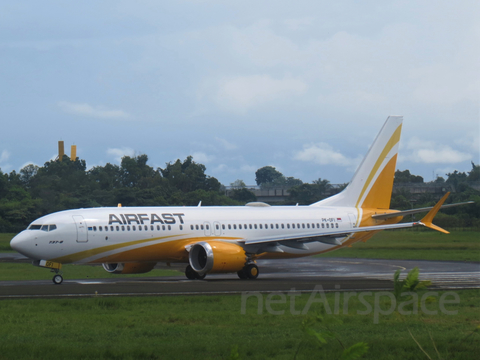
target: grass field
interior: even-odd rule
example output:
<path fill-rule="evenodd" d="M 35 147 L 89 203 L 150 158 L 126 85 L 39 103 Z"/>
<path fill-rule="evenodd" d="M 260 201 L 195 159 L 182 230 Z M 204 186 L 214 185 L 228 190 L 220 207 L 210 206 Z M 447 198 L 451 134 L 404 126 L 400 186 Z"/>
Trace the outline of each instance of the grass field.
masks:
<path fill-rule="evenodd" d="M 245 315 L 241 313 L 242 295 L 226 296 L 156 297 L 44 299 L 0 300 L 0 359 L 228 359 L 233 347 L 238 346 L 238 359 L 339 359 L 344 348 L 359 342 L 367 342 L 369 349 L 364 359 L 422 359 L 426 357 L 410 335 L 409 330 L 432 359 L 475 359 L 480 350 L 480 332 L 472 333 L 480 324 L 478 306 L 479 290 L 456 291 L 460 298 L 460 303 L 446 305 L 447 311 L 459 311 L 456 315 L 443 314 L 436 302 L 428 305 L 430 311 L 437 309 L 437 315 L 427 315 L 420 312 L 416 315 L 380 315 L 378 324 L 374 324 L 374 314 L 360 315 L 356 313 L 367 308 L 357 297 L 349 299 L 348 314 L 341 310 L 339 315 L 327 315 L 328 331 L 337 335 L 338 339 L 327 339 L 327 344 L 321 344 L 312 336 L 302 332 L 302 321 L 321 310 L 320 304 L 314 303 L 305 315 L 291 315 L 292 300 L 270 304 L 273 311 L 284 311 L 284 315 L 274 315 L 266 311 L 266 304 L 262 308 L 262 313 L 258 315 L 258 298 L 246 299 Z M 299 311 L 305 308 L 311 295 L 305 294 L 295 298 L 294 310 Z M 336 294 L 328 293 L 325 298 L 333 309 Z M 381 309 L 387 309 L 390 301 L 387 297 L 379 303 Z M 311 327 L 319 332 L 327 330 L 322 323 Z M 373 304 L 373 295 L 363 298 Z"/>
<path fill-rule="evenodd" d="M 105 271 L 102 266 L 80 265 L 70 265 L 68 264 L 61 267 L 65 278 L 70 280 L 75 279 L 85 279 L 131 277 L 147 277 L 170 276 L 176 276 L 181 275 L 184 273 L 173 269 L 172 270 L 156 269 L 144 274 L 129 274 L 125 275 L 111 274 Z M 33 266 L 29 263 L 18 263 L 0 262 L 0 280 L 51 280 L 54 274 L 48 270 L 50 269 Z"/>
<path fill-rule="evenodd" d="M 13 252 L 13 251 L 10 246 L 10 243 L 11 239 L 17 234 L 7 233 L 0 233 L 0 252 Z"/>
<path fill-rule="evenodd" d="M 323 257 L 373 258 L 392 259 L 410 259 L 464 261 L 473 261 L 480 262 L 480 232 L 472 231 L 456 231 L 449 234 L 443 234 L 436 231 L 400 230 L 394 231 L 383 231 L 374 235 L 367 243 L 358 242 L 349 247 L 316 256 Z"/>

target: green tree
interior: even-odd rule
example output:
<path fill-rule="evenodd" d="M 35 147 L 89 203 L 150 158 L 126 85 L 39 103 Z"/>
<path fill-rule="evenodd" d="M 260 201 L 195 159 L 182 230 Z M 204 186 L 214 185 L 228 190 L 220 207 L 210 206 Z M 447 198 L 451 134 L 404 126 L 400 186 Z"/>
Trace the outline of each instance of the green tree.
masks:
<path fill-rule="evenodd" d="M 399 171 L 401 170 L 396 170 L 394 180 L 394 184 L 405 183 L 423 183 L 424 181 L 423 177 L 416 175 L 411 174 L 409 170 Z"/>
<path fill-rule="evenodd" d="M 283 177 L 283 174 L 275 169 L 275 167 L 270 166 L 266 166 L 257 170 L 255 174 L 256 176 L 256 181 L 257 185 L 260 185 L 268 183 L 272 183 L 276 180 Z"/>

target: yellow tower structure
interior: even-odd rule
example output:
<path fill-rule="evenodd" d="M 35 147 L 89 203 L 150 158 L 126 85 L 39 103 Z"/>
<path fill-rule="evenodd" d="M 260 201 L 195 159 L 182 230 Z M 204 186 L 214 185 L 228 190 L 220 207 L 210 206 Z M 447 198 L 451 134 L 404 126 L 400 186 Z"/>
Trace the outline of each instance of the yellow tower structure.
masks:
<path fill-rule="evenodd" d="M 62 161 L 64 155 L 66 155 L 65 152 L 64 145 L 64 141 L 58 141 L 58 160 L 61 161 Z M 71 148 L 71 152 L 70 159 L 73 161 L 75 161 L 77 157 L 77 150 L 76 145 L 72 145 Z"/>

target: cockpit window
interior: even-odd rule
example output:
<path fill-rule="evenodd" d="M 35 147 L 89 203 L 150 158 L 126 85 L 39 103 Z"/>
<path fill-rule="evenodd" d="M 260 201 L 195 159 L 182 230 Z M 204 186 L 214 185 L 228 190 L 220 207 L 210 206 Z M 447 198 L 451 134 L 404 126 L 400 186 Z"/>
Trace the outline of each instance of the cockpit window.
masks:
<path fill-rule="evenodd" d="M 28 227 L 28 230 L 40 230 L 48 232 L 48 231 L 52 231 L 57 229 L 57 227 L 55 224 L 45 225 L 33 224 Z"/>

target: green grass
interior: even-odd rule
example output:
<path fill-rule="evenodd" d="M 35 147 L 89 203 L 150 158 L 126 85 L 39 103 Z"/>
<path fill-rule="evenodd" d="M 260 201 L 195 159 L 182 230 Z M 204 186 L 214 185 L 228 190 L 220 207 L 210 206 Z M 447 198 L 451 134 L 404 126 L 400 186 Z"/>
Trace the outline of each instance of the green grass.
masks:
<path fill-rule="evenodd" d="M 455 231 L 448 234 L 443 234 L 436 231 L 418 231 L 406 230 L 400 231 L 383 231 L 375 235 L 365 243 L 358 242 L 349 247 L 316 256 L 323 257 L 373 258 L 392 259 L 413 259 L 455 261 L 473 261 L 480 262 L 480 232 L 472 231 Z"/>
<path fill-rule="evenodd" d="M 11 239 L 17 234 L 9 233 L 0 233 L 0 252 L 11 252 L 15 251 L 10 247 L 10 243 Z"/>
<path fill-rule="evenodd" d="M 67 264 L 62 267 L 62 270 L 66 279 L 85 279 L 108 278 L 131 277 L 146 277 L 169 276 L 178 276 L 184 273 L 176 270 L 162 269 L 156 269 L 144 274 L 111 274 L 105 271 L 102 266 L 82 265 L 71 265 Z M 52 280 L 53 274 L 49 269 L 33 266 L 29 263 L 16 263 L 0 262 L 0 280 Z"/>
<path fill-rule="evenodd" d="M 302 332 L 301 325 L 306 316 L 312 316 L 320 309 L 319 304 L 314 304 L 306 315 L 291 315 L 290 310 L 291 302 L 271 304 L 275 311 L 286 311 L 283 315 L 268 314 L 264 305 L 262 314 L 257 314 L 257 299 L 248 298 L 245 315 L 241 313 L 241 295 L 234 296 L 146 297 L 112 298 L 104 297 L 61 299 L 20 299 L 0 301 L 0 359 L 227 359 L 234 345 L 238 345 L 238 353 L 241 359 L 293 359 L 297 351 L 296 359 L 338 359 L 343 349 L 338 341 L 331 339 L 323 347 L 311 337 Z M 437 315 L 422 314 L 403 316 L 395 314 L 380 316 L 378 324 L 374 324 L 373 314 L 358 315 L 356 311 L 362 311 L 366 308 L 356 297 L 349 300 L 348 314 L 341 313 L 330 317 L 341 320 L 343 324 L 330 324 L 329 329 L 337 334 L 346 348 L 358 342 L 368 342 L 369 350 L 364 359 L 422 359 L 426 358 L 409 334 L 408 329 L 431 357 L 438 359 L 434 345 L 443 359 L 475 359 L 480 349 L 479 333 L 471 333 L 480 323 L 478 308 L 479 290 L 457 290 L 461 303 L 446 305 L 448 311 L 458 310 L 458 315 L 446 315 L 439 311 Z M 306 294 L 296 298 L 295 310 L 303 310 L 310 295 Z M 333 304 L 335 295 L 330 292 L 327 296 L 328 304 Z M 439 309 L 438 304 L 429 304 L 429 309 Z M 383 301 L 380 306 L 384 308 L 389 305 Z M 365 297 L 370 303 L 374 296 Z"/>

